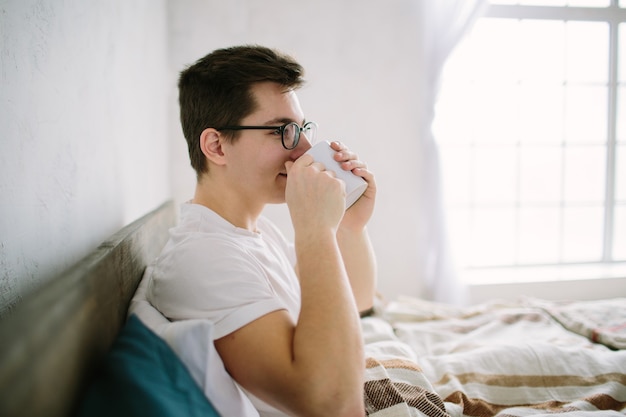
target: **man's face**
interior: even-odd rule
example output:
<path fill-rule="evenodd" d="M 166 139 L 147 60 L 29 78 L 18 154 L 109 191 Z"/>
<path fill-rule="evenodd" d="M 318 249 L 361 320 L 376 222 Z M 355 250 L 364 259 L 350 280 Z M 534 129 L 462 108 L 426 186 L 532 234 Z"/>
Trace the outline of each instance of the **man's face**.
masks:
<path fill-rule="evenodd" d="M 232 186 L 237 187 L 240 195 L 245 199 L 245 203 L 253 205 L 272 203 L 281 203 L 285 201 L 286 173 L 285 162 L 297 159 L 312 146 L 305 135 L 301 134 L 298 146 L 291 150 L 287 150 L 282 146 L 280 134 L 273 130 L 244 130 L 240 132 L 239 139 L 233 143 L 227 145 L 225 150 L 228 154 L 228 174 L 232 180 Z M 241 126 L 280 126 L 286 123 L 295 122 L 302 126 L 304 122 L 304 115 L 295 92 L 291 91 L 285 92 L 281 86 L 275 83 L 265 82 L 254 85 L 252 90 L 257 106 L 256 110 L 240 122 Z"/>

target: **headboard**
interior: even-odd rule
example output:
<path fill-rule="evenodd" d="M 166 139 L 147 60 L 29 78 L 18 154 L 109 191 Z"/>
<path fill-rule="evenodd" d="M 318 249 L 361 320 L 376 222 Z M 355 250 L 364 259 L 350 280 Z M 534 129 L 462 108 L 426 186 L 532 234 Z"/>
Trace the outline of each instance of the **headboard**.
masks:
<path fill-rule="evenodd" d="M 112 235 L 93 252 L 64 274 L 52 280 L 23 301 L 16 309 L 0 322 L 0 416 L 42 416 L 51 417 L 71 415 L 100 361 L 111 346 L 125 320 L 128 306 L 146 267 L 160 252 L 168 237 L 168 229 L 176 223 L 176 209 L 173 201 L 169 201 Z"/>

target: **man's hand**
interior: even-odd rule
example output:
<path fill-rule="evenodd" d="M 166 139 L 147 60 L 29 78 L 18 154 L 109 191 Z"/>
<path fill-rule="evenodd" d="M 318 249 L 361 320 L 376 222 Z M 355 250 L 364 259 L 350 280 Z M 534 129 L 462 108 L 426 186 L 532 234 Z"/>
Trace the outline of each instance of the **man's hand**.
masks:
<path fill-rule="evenodd" d="M 345 202 L 345 184 L 336 177 L 333 171 L 327 171 L 323 164 L 314 161 L 310 155 L 305 154 L 294 162 L 289 161 L 285 164 L 288 176 L 285 197 L 296 233 L 301 232 L 309 233 L 328 228 L 336 231 L 339 224 L 344 214 Z"/>
<path fill-rule="evenodd" d="M 344 170 L 351 171 L 356 175 L 361 177 L 367 182 L 368 187 L 364 193 L 346 212 L 339 227 L 354 231 L 362 231 L 370 219 L 373 213 L 375 203 L 376 191 L 376 185 L 374 176 L 371 172 L 367 170 L 367 165 L 363 162 L 359 160 L 357 155 L 349 150 L 347 147 L 340 142 L 331 142 L 331 148 L 336 151 L 334 158 L 339 163 Z"/>

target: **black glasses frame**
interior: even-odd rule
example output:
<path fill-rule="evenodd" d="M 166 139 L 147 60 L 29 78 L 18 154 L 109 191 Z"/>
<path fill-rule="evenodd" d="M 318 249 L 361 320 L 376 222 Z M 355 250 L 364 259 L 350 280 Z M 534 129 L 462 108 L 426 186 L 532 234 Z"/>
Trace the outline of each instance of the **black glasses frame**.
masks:
<path fill-rule="evenodd" d="M 283 147 L 287 150 L 291 150 L 297 147 L 302 131 L 306 129 L 310 126 L 318 127 L 317 123 L 310 121 L 305 123 L 302 127 L 295 122 L 286 123 L 280 126 L 228 126 L 217 128 L 215 129 L 219 131 L 226 130 L 276 130 L 280 131 L 281 137 L 281 142 Z M 284 133 L 288 126 L 292 125 L 295 126 L 297 132 L 292 146 L 290 147 L 286 146 L 285 141 Z"/>

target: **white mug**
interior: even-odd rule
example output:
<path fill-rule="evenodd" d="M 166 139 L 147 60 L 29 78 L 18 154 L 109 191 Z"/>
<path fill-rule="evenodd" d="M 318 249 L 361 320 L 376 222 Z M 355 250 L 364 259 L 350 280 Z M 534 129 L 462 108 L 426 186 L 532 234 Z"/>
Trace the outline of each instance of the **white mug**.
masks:
<path fill-rule="evenodd" d="M 363 178 L 341 168 L 340 163 L 334 160 L 334 154 L 337 152 L 331 148 L 329 141 L 323 141 L 318 143 L 305 153 L 312 155 L 315 161 L 323 164 L 326 170 L 332 171 L 335 173 L 336 177 L 344 181 L 346 192 L 346 209 L 356 202 L 360 196 L 364 193 L 367 188 L 367 183 Z"/>

